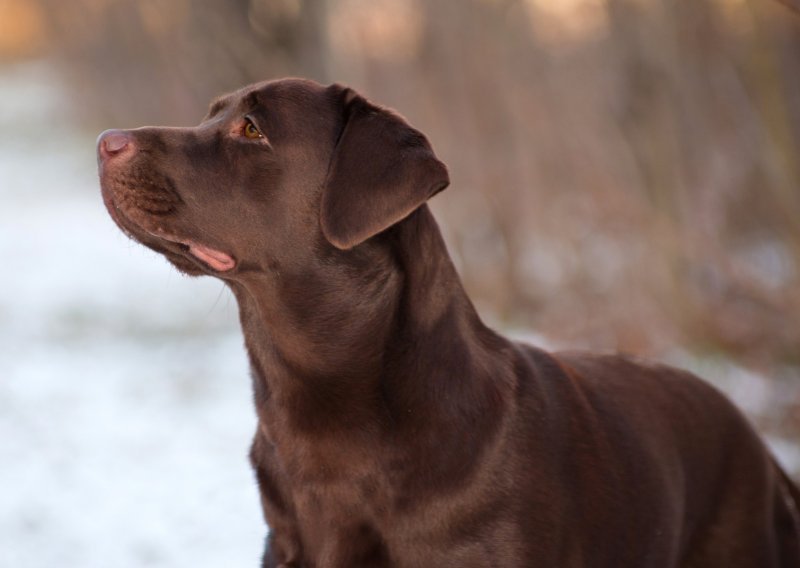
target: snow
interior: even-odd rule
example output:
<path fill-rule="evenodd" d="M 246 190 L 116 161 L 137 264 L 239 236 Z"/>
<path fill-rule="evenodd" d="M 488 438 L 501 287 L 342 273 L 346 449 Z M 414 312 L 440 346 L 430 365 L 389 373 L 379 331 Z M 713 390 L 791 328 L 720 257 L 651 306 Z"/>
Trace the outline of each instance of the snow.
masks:
<path fill-rule="evenodd" d="M 0 566 L 108 568 L 186 566 L 257 566 L 265 533 L 256 485 L 246 457 L 255 424 L 246 359 L 232 297 L 217 280 L 184 278 L 156 254 L 129 241 L 113 224 L 103 208 L 95 172 L 94 136 L 76 132 L 59 118 L 60 90 L 46 64 L 32 63 L 0 69 L 0 256 L 3 268 L 0 306 Z"/>

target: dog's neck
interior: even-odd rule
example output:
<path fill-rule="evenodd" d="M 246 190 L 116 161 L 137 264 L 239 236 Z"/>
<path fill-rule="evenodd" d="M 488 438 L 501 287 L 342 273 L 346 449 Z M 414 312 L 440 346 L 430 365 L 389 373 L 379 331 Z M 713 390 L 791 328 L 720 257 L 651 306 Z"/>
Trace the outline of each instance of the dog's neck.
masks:
<path fill-rule="evenodd" d="M 381 237 L 382 254 L 369 254 L 348 264 L 320 262 L 313 272 L 298 275 L 282 274 L 279 284 L 231 285 L 240 307 L 240 315 L 253 371 L 257 407 L 273 396 L 281 401 L 280 407 L 292 409 L 303 427 L 331 428 L 343 419 L 355 426 L 366 420 L 383 419 L 375 414 L 395 412 L 437 398 L 429 392 L 447 388 L 451 394 L 482 387 L 476 374 L 494 374 L 483 362 L 493 360 L 485 352 L 508 347 L 505 341 L 483 325 L 465 292 L 450 259 L 437 225 L 426 205 Z M 464 393 L 471 398 L 487 393 Z"/>

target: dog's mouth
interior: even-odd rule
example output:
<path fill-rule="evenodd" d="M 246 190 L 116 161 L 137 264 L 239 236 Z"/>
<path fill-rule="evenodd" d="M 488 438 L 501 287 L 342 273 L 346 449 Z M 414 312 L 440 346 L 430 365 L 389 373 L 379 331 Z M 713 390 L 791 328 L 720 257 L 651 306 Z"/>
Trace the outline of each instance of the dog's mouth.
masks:
<path fill-rule="evenodd" d="M 185 256 L 190 255 L 193 260 L 198 260 L 208 267 L 217 272 L 227 272 L 235 268 L 236 262 L 232 256 L 222 251 L 200 243 L 192 239 L 184 238 L 178 236 L 167 232 L 161 227 L 156 227 L 152 230 L 144 230 L 151 236 L 171 246 Z"/>
<path fill-rule="evenodd" d="M 221 273 L 231 271 L 236 265 L 236 261 L 230 254 L 191 238 L 181 236 L 168 228 L 165 222 L 168 215 L 174 212 L 181 201 L 174 192 L 163 192 L 143 191 L 119 180 L 103 180 L 101 184 L 103 200 L 107 210 L 114 221 L 127 236 L 163 254 L 180 269 L 190 274 L 200 274 L 198 266 Z"/>
<path fill-rule="evenodd" d="M 198 259 L 205 263 L 213 269 L 219 272 L 225 272 L 231 270 L 235 267 L 236 263 L 232 257 L 226 253 L 192 241 L 178 241 L 179 244 L 188 247 L 188 252 Z"/>

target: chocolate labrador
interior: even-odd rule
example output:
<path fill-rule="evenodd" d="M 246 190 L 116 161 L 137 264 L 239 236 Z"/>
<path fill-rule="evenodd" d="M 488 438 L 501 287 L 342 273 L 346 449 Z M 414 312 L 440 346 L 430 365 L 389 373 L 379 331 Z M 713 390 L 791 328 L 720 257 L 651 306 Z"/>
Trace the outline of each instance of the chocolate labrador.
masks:
<path fill-rule="evenodd" d="M 484 325 L 465 293 L 426 201 L 449 184 L 448 174 L 425 137 L 400 116 L 339 85 L 323 86 L 307 80 L 289 79 L 252 85 L 215 101 L 199 127 L 108 130 L 97 140 L 103 200 L 112 218 L 127 235 L 162 254 L 183 273 L 220 277 L 236 296 L 250 364 L 258 423 L 251 454 L 269 530 L 263 568 L 619 567 L 800 568 L 799 493 L 745 419 L 724 396 L 687 372 L 621 355 L 548 352 L 504 338 Z"/>

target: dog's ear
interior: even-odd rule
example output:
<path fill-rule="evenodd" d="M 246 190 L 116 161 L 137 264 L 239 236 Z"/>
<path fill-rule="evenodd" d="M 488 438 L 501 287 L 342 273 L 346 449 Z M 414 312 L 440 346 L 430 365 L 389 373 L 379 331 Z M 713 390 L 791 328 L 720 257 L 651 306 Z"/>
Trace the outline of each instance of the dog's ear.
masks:
<path fill-rule="evenodd" d="M 339 91 L 339 102 L 343 116 L 343 126 L 334 150 L 322 194 L 320 220 L 322 231 L 329 242 L 341 249 L 352 248 L 403 219 L 436 193 L 448 186 L 449 179 L 446 167 L 438 160 L 424 135 L 410 126 L 404 119 L 390 111 L 372 104 L 354 91 L 334 85 Z"/>

